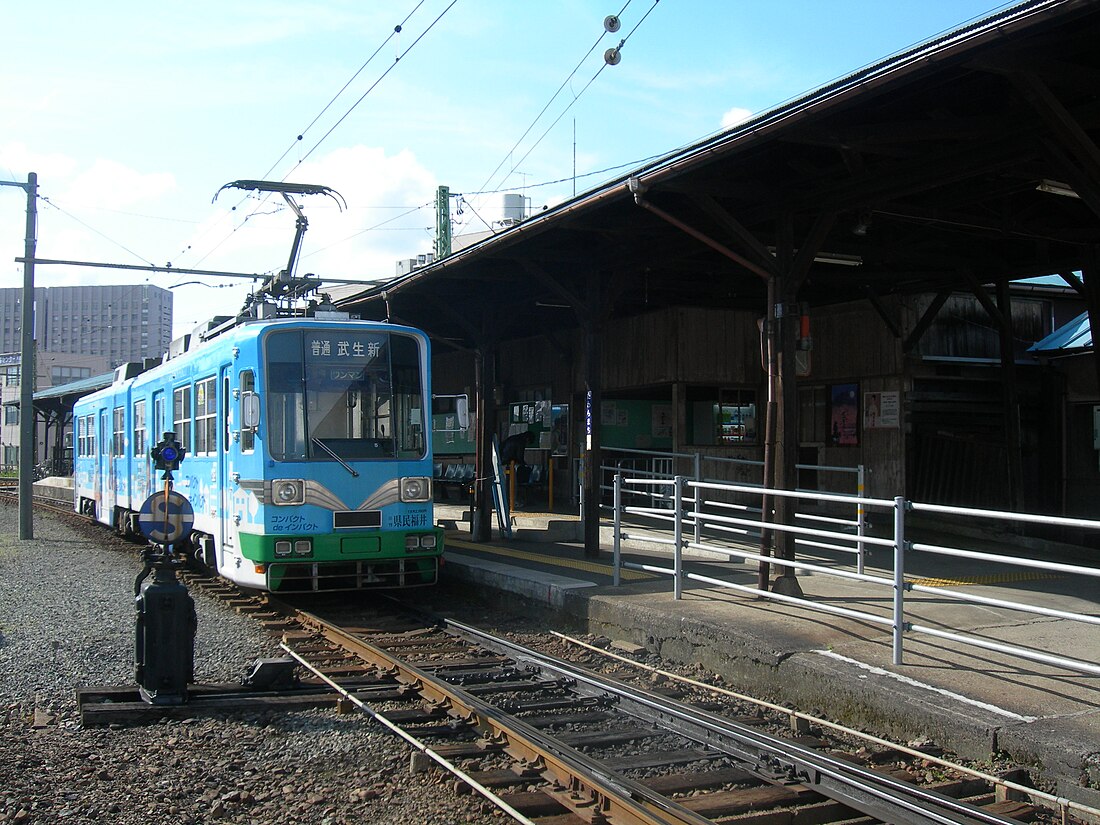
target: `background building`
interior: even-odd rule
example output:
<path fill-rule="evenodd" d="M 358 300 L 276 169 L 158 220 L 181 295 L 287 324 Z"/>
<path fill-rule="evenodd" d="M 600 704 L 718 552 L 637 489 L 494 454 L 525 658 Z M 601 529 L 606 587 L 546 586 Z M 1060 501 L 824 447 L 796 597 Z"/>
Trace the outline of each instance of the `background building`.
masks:
<path fill-rule="evenodd" d="M 161 356 L 171 342 L 173 297 L 170 291 L 146 283 L 130 285 L 43 287 L 35 288 L 35 340 L 39 353 L 48 352 L 104 356 L 110 368 L 125 362 Z M 0 352 L 19 352 L 21 348 L 21 288 L 0 289 Z"/>
<path fill-rule="evenodd" d="M 35 288 L 35 363 L 34 392 L 107 373 L 121 363 L 161 357 L 171 344 L 173 299 L 171 291 L 148 284 L 43 287 Z M 20 411 L 18 404 L 21 379 L 22 288 L 0 288 L 0 468 L 13 471 L 18 464 Z M 41 420 L 36 428 L 35 462 L 64 460 L 57 449 L 47 449 L 46 442 L 53 440 Z"/>
<path fill-rule="evenodd" d="M 20 410 L 18 404 L 20 394 L 21 372 L 19 351 L 0 354 L 0 470 L 15 471 L 19 458 L 19 436 Z M 87 355 L 38 351 L 35 360 L 35 391 L 59 386 L 106 373 L 110 370 L 107 357 L 99 355 Z M 52 456 L 48 443 L 50 435 L 41 421 L 36 428 L 36 461 L 41 462 L 50 456 L 64 462 L 65 455 Z"/>

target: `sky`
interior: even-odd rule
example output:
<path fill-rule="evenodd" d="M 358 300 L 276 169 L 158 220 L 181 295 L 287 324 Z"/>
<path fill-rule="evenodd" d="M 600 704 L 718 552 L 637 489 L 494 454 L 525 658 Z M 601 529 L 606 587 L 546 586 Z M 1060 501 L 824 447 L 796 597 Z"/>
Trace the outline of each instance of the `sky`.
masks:
<path fill-rule="evenodd" d="M 287 267 L 296 218 L 281 197 L 221 188 L 238 179 L 325 185 L 341 195 L 348 208 L 323 195 L 295 196 L 309 223 L 297 272 L 331 279 L 376 282 L 395 277 L 397 261 L 433 251 L 436 187 L 448 186 L 454 235 L 500 228 L 504 193 L 522 195 L 532 212 L 561 203 L 646 161 L 702 139 L 924 40 L 1013 4 L 981 0 L 414 0 L 233 0 L 196 0 L 186 3 L 40 1 L 6 4 L 4 49 L 0 50 L 0 181 L 25 183 L 31 171 L 39 176 L 37 258 L 266 275 Z M 174 291 L 176 336 L 216 314 L 234 314 L 258 280 L 244 278 L 38 264 L 36 286 L 150 283 Z M 27 201 L 23 189 L 0 186 L 0 287 L 22 286 Z M 619 29 L 608 32 L 607 16 L 617 16 Z M 604 57 L 618 47 L 617 64 Z"/>

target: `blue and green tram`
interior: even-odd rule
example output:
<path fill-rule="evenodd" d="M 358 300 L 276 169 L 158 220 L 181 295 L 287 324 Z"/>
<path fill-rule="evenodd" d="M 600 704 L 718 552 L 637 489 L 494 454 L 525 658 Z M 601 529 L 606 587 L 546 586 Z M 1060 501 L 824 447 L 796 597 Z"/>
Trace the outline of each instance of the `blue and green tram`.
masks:
<path fill-rule="evenodd" d="M 174 489 L 188 499 L 195 513 L 190 536 L 177 549 L 243 587 L 280 592 L 397 588 L 435 584 L 443 550 L 443 532 L 433 520 L 429 341 L 421 331 L 399 325 L 353 320 L 331 311 L 324 316 L 224 322 L 173 343 L 173 350 L 151 369 L 119 366 L 112 386 L 81 399 L 75 406 L 74 506 L 123 533 L 137 532 L 142 502 L 164 485 L 148 453 L 167 431 L 188 451 L 174 478 Z"/>

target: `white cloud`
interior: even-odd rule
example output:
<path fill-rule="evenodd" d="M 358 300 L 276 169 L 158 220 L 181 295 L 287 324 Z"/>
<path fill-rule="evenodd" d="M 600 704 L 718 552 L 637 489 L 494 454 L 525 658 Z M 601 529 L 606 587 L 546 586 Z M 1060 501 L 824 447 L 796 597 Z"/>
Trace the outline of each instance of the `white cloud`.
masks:
<path fill-rule="evenodd" d="M 77 166 L 77 161 L 69 155 L 58 153 L 39 153 L 32 150 L 23 142 L 9 142 L 0 145 L 0 167 L 4 176 L 15 175 L 17 181 L 24 182 L 31 171 L 37 173 L 40 186 L 49 180 L 62 179 L 72 176 Z"/>
<path fill-rule="evenodd" d="M 721 129 L 729 129 L 746 121 L 754 115 L 751 110 L 739 107 L 733 107 L 722 114 L 721 123 Z"/>
<path fill-rule="evenodd" d="M 102 209 L 120 209 L 153 200 L 170 194 L 176 187 L 174 175 L 165 172 L 141 173 L 119 162 L 100 158 L 94 161 L 90 167 L 78 173 L 60 197 L 61 202 L 88 205 L 93 204 Z"/>

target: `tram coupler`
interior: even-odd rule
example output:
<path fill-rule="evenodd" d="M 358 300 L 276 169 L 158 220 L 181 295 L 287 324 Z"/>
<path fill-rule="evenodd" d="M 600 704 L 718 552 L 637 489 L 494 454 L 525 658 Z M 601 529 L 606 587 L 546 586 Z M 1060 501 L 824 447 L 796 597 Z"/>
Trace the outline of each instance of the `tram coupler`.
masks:
<path fill-rule="evenodd" d="M 135 677 L 142 700 L 154 705 L 179 705 L 187 702 L 187 687 L 194 679 L 194 645 L 197 617 L 193 600 L 185 587 L 176 577 L 176 568 L 182 563 L 170 554 L 151 547 L 143 553 L 145 565 L 135 584 L 136 633 L 135 654 Z"/>

